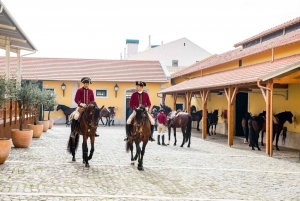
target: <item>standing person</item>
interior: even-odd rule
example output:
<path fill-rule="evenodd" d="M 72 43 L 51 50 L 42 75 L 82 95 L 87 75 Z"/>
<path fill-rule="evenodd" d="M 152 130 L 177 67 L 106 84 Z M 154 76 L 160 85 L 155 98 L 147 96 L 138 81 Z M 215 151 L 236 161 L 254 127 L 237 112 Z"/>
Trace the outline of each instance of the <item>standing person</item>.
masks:
<path fill-rule="evenodd" d="M 150 98 L 149 97 L 148 93 L 147 93 L 143 91 L 143 87 L 146 86 L 146 83 L 141 81 L 136 81 L 136 92 L 134 92 L 131 96 L 129 104 L 131 109 L 133 110 L 131 115 L 128 118 L 126 124 L 126 136 L 124 139 L 124 141 L 128 141 L 132 127 L 131 122 L 132 124 L 132 119 L 135 117 L 136 113 L 134 109 L 140 107 L 138 106 L 143 105 L 145 108 L 147 112 L 149 119 L 151 123 L 151 135 L 149 138 L 150 141 L 155 141 L 153 138 L 154 125 L 155 123 L 152 117 L 149 113 L 148 111 L 151 106 Z"/>
<path fill-rule="evenodd" d="M 153 108 L 151 112 L 151 114 L 155 122 L 154 126 L 154 130 L 157 131 L 157 117 L 158 113 L 156 108 Z"/>
<path fill-rule="evenodd" d="M 83 108 L 87 106 L 91 101 L 95 101 L 94 99 L 94 95 L 93 90 L 89 89 L 89 84 L 92 84 L 91 79 L 87 77 L 83 77 L 81 80 L 82 84 L 83 82 L 83 87 L 78 89 L 76 93 L 74 101 L 76 102 L 78 106 L 76 110 L 77 111 L 75 115 L 74 116 L 75 122 L 74 120 L 74 124 L 72 120 L 71 131 L 71 137 L 75 137 L 73 132 L 76 124 L 78 124 L 77 118 L 78 119 L 81 112 L 78 112 Z M 94 137 L 98 137 L 99 136 L 96 132 Z"/>
<path fill-rule="evenodd" d="M 160 108 L 159 113 L 157 117 L 158 125 L 158 135 L 157 137 L 158 143 L 156 144 L 160 145 L 160 133 L 162 133 L 162 145 L 166 146 L 166 144 L 164 142 L 164 135 L 166 128 L 165 130 L 166 126 L 165 126 L 167 123 L 167 118 L 165 114 L 164 115 L 164 111 L 163 108 Z"/>

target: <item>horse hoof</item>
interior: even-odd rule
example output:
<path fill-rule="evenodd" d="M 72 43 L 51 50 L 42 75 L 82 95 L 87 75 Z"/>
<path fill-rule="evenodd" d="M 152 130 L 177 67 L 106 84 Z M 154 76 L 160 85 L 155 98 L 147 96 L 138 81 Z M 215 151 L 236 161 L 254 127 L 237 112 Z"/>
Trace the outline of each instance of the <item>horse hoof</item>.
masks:
<path fill-rule="evenodd" d="M 91 165 L 87 164 L 84 166 L 89 168 L 90 166 Z"/>
<path fill-rule="evenodd" d="M 76 159 L 74 158 L 72 158 L 72 161 L 76 161 Z"/>
<path fill-rule="evenodd" d="M 144 171 L 144 168 L 141 166 L 142 167 L 138 166 L 138 170 L 143 171 Z"/>
<path fill-rule="evenodd" d="M 182 147 L 183 147 L 183 145 L 179 146 Z"/>
<path fill-rule="evenodd" d="M 259 151 L 262 151 L 260 150 L 262 149 L 258 148 Z"/>
<path fill-rule="evenodd" d="M 189 145 L 186 147 L 190 148 L 190 145 Z"/>
<path fill-rule="evenodd" d="M 279 148 L 276 148 L 277 151 L 280 151 Z"/>
<path fill-rule="evenodd" d="M 255 150 L 253 147 L 252 150 Z"/>
<path fill-rule="evenodd" d="M 132 160 L 131 165 L 134 166 L 134 161 L 133 162 Z"/>
<path fill-rule="evenodd" d="M 85 161 L 83 159 L 83 164 L 85 164 Z"/>

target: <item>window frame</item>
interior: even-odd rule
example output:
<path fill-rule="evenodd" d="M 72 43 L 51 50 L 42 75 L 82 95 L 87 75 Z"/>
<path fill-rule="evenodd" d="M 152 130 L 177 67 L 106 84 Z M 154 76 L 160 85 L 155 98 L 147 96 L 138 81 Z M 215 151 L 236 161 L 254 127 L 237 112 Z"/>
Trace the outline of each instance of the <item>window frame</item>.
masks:
<path fill-rule="evenodd" d="M 94 95 L 95 93 L 95 98 L 108 98 L 108 93 L 109 93 L 107 88 L 97 88 L 96 90 L 95 88 Z M 106 91 L 106 96 L 97 96 L 97 92 L 98 90 L 105 91 Z"/>

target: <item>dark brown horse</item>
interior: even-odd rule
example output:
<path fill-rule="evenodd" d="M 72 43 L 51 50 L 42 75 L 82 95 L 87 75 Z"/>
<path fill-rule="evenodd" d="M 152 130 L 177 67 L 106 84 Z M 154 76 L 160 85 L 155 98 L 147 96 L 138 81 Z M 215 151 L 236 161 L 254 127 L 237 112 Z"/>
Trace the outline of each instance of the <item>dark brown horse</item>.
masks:
<path fill-rule="evenodd" d="M 218 123 L 218 109 L 216 109 L 212 112 L 207 114 L 207 129 L 208 127 L 207 131 L 209 136 L 215 134 L 216 136 L 216 127 Z"/>
<path fill-rule="evenodd" d="M 186 143 L 184 142 L 188 142 L 187 148 L 188 147 L 190 147 L 191 141 L 191 132 L 192 118 L 190 114 L 184 112 L 180 112 L 178 113 L 175 111 L 171 110 L 171 108 L 165 105 L 161 105 L 161 109 L 162 107 L 167 115 L 168 122 L 167 120 L 168 134 L 169 138 L 168 143 L 169 146 L 171 133 L 171 128 L 173 128 L 174 135 L 175 141 L 174 140 L 174 145 L 175 147 L 177 142 L 176 135 L 176 128 L 181 128 L 182 133 L 183 135 L 183 139 L 182 143 L 180 147 L 184 147 L 182 146 Z"/>
<path fill-rule="evenodd" d="M 71 108 L 67 106 L 59 104 L 56 109 L 56 111 L 61 110 L 62 110 L 66 118 L 66 126 L 69 126 L 70 124 L 69 119 L 69 115 L 73 112 L 74 112 L 76 108 Z"/>
<path fill-rule="evenodd" d="M 82 151 L 83 155 L 83 163 L 85 163 L 85 167 L 89 167 L 89 165 L 88 161 L 92 159 L 94 148 L 95 132 L 96 132 L 100 116 L 100 110 L 105 106 L 103 106 L 99 109 L 97 106 L 96 102 L 91 102 L 83 111 L 78 121 L 80 125 L 75 126 L 75 139 L 70 136 L 68 144 L 68 150 L 72 155 L 73 156 L 72 161 L 76 161 L 75 154 L 76 151 L 78 146 L 79 140 L 79 135 L 83 135 Z M 88 152 L 87 139 L 90 138 L 91 148 L 89 156 L 88 157 Z"/>
<path fill-rule="evenodd" d="M 253 116 L 248 120 L 249 136 L 250 143 L 249 146 L 252 146 L 252 150 L 255 150 L 254 147 L 257 147 L 258 150 L 261 150 L 258 144 L 259 133 L 262 132 L 261 137 L 261 142 L 263 147 L 263 134 L 266 130 L 266 121 L 265 119 L 266 113 L 264 110 L 263 112 L 258 115 L 259 116 Z"/>
<path fill-rule="evenodd" d="M 110 107 L 102 109 L 100 113 L 100 119 L 103 125 L 105 126 L 109 125 L 107 126 L 110 126 L 111 118 L 113 118 L 113 117 L 115 113 L 114 109 L 115 107 L 110 106 Z M 105 117 L 106 118 L 106 122 L 104 125 L 103 119 L 102 121 L 102 117 Z"/>
<path fill-rule="evenodd" d="M 244 142 L 245 144 L 248 143 L 248 136 L 249 132 L 248 125 L 248 121 L 251 117 L 251 113 L 247 112 L 246 112 L 244 116 L 243 115 L 241 124 L 243 129 L 244 135 Z"/>
<path fill-rule="evenodd" d="M 138 165 L 137 169 L 140 170 L 144 170 L 143 163 L 143 158 L 145 151 L 146 146 L 148 142 L 149 137 L 151 134 L 151 126 L 150 121 L 148 118 L 147 112 L 144 107 L 140 107 L 136 109 L 135 108 L 136 114 L 136 115 L 134 119 L 133 120 L 131 134 L 129 137 L 129 139 L 126 144 L 126 150 L 128 153 L 130 148 L 131 152 L 131 163 L 133 166 L 134 162 L 134 161 L 138 159 Z M 133 143 L 135 143 L 136 147 L 136 154 L 134 158 L 133 156 Z M 142 142 L 142 148 L 141 150 L 140 144 Z"/>

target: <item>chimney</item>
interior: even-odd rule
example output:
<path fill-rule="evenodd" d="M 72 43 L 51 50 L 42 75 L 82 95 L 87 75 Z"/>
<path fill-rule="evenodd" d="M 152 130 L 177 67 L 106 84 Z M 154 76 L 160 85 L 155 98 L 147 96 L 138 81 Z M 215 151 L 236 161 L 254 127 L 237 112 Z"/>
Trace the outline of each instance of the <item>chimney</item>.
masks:
<path fill-rule="evenodd" d="M 126 39 L 127 49 L 127 53 L 126 58 L 127 58 L 138 53 L 138 48 L 139 40 L 133 39 Z M 125 60 L 125 55 L 124 58 Z"/>

